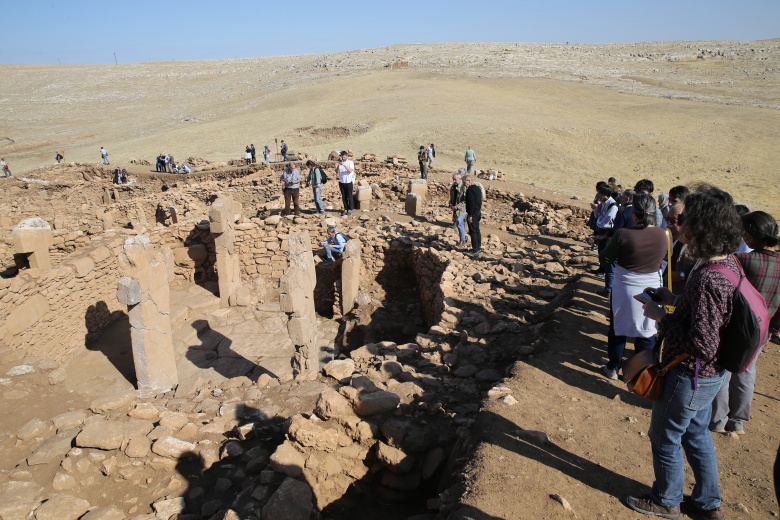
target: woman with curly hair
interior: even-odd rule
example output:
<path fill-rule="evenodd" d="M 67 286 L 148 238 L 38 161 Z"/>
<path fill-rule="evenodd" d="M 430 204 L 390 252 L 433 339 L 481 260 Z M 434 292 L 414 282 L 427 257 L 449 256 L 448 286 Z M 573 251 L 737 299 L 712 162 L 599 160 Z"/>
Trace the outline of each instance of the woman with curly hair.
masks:
<path fill-rule="evenodd" d="M 707 190 L 686 196 L 682 233 L 688 242 L 689 252 L 697 261 L 682 294 L 678 298 L 666 289 L 648 289 L 661 297 L 663 305 L 675 305 L 674 313 L 668 314 L 656 303 L 644 303 L 644 314 L 657 321 L 660 334 L 665 337 L 661 363 L 666 363 L 684 354 L 689 356 L 665 375 L 661 397 L 653 405 L 648 435 L 651 445 L 655 480 L 649 493 L 641 497 L 627 497 L 627 506 L 643 514 L 675 519 L 680 517 L 680 506 L 683 501 L 684 471 L 683 448 L 696 480 L 687 504 L 695 518 L 722 519 L 717 461 L 709 428 L 713 400 L 724 380 L 725 372 L 717 363 L 717 350 L 720 343 L 720 330 L 731 318 L 735 288 L 726 277 L 714 269 L 706 268 L 707 264 L 720 264 L 739 274 L 739 269 L 731 253 L 737 248 L 741 237 L 741 225 L 730 194 L 709 186 Z"/>
<path fill-rule="evenodd" d="M 778 237 L 778 225 L 772 216 L 762 211 L 746 213 L 741 219 L 744 232 L 744 239 L 747 245 L 752 251 L 748 253 L 738 253 L 736 256 L 743 268 L 747 279 L 761 294 L 766 302 L 770 318 L 775 315 L 780 304 L 780 294 L 778 290 L 780 283 L 780 254 L 775 249 L 780 241 Z M 737 434 L 744 434 L 743 422 L 749 421 L 753 394 L 755 384 L 757 355 L 743 373 L 727 374 L 723 384 L 713 403 L 713 409 L 710 430 L 721 433 L 733 432 Z"/>

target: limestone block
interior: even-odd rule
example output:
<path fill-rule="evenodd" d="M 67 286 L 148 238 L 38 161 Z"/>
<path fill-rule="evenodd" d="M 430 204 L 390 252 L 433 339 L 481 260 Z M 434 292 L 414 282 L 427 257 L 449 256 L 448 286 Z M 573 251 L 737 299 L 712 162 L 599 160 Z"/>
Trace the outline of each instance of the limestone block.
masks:
<path fill-rule="evenodd" d="M 231 208 L 226 207 L 225 202 L 214 202 L 211 207 L 209 213 L 210 229 L 212 233 L 218 234 L 228 231 L 228 224 L 233 212 Z"/>
<path fill-rule="evenodd" d="M 427 180 L 423 179 L 410 179 L 409 182 L 408 193 L 412 193 L 418 195 L 422 198 L 427 197 L 428 187 Z"/>
<path fill-rule="evenodd" d="M 412 216 L 416 216 L 422 213 L 423 201 L 424 200 L 419 194 L 409 193 L 406 198 L 405 203 L 405 211 L 407 215 Z"/>
<path fill-rule="evenodd" d="M 152 452 L 161 456 L 173 458 L 179 458 L 186 453 L 195 451 L 196 445 L 192 443 L 169 436 L 165 436 L 157 440 L 152 446 Z"/>
<path fill-rule="evenodd" d="M 103 420 L 89 421 L 76 438 L 76 445 L 85 448 L 96 448 L 106 450 L 111 450 L 120 448 L 126 439 L 146 436 L 154 427 L 152 422 L 132 419 L 126 422 Z"/>
<path fill-rule="evenodd" d="M 357 400 L 353 405 L 355 412 L 360 416 L 368 416 L 395 410 L 400 402 L 400 397 L 394 393 L 380 390 L 376 392 L 364 393 L 359 394 Z"/>
<path fill-rule="evenodd" d="M 263 517 L 276 520 L 309 520 L 312 510 L 312 492 L 308 484 L 292 478 L 287 478 L 279 487 L 262 509 Z"/>
<path fill-rule="evenodd" d="M 62 457 L 70 451 L 74 439 L 80 432 L 79 428 L 75 428 L 58 433 L 43 441 L 27 458 L 27 462 L 29 466 L 45 464 Z"/>
<path fill-rule="evenodd" d="M 313 320 L 309 317 L 291 317 L 288 326 L 288 333 L 291 340 L 295 345 L 306 345 L 310 344 L 316 333 L 315 323 L 312 323 Z"/>
<path fill-rule="evenodd" d="M 173 248 L 174 261 L 175 265 L 183 267 L 201 267 L 208 256 L 208 252 L 204 244 L 195 244 L 188 247 Z"/>
<path fill-rule="evenodd" d="M 117 299 L 121 304 L 130 306 L 135 305 L 141 302 L 142 292 L 141 286 L 136 279 L 127 276 L 120 279 L 117 283 Z"/>
<path fill-rule="evenodd" d="M 40 217 L 35 217 L 23 220 L 14 227 L 11 234 L 15 249 L 21 253 L 43 250 L 47 250 L 52 244 L 52 233 L 50 225 Z"/>
<path fill-rule="evenodd" d="M 93 270 L 95 266 L 95 264 L 91 257 L 87 256 L 81 256 L 68 261 L 67 264 L 72 266 L 75 269 L 77 278 L 83 278 Z"/>
<path fill-rule="evenodd" d="M 284 474 L 290 477 L 296 478 L 302 474 L 304 463 L 304 459 L 300 452 L 288 441 L 282 443 L 270 457 L 270 465 L 273 470 Z"/>
<path fill-rule="evenodd" d="M 30 518 L 30 512 L 38 506 L 41 502 L 40 496 L 44 490 L 41 486 L 34 482 L 22 481 L 9 481 L 0 486 L 0 518 L 7 519 L 23 519 Z"/>
<path fill-rule="evenodd" d="M 372 197 L 372 188 L 369 186 L 358 186 L 356 197 L 359 202 L 370 201 Z"/>
<path fill-rule="evenodd" d="M 61 494 L 63 495 L 55 495 L 50 498 L 35 510 L 35 516 L 36 520 L 76 520 L 84 515 L 90 507 L 90 502 L 73 496 Z"/>
<path fill-rule="evenodd" d="M 47 314 L 50 309 L 48 301 L 44 297 L 39 294 L 35 294 L 13 310 L 8 316 L 6 320 L 6 326 L 10 335 L 16 335 L 26 330 L 37 322 Z"/>
<path fill-rule="evenodd" d="M 355 303 L 360 285 L 361 265 L 362 267 L 361 257 L 362 243 L 358 238 L 354 238 L 348 241 L 344 251 L 343 258 L 341 278 L 341 307 L 342 315 L 345 315 L 351 311 Z"/>

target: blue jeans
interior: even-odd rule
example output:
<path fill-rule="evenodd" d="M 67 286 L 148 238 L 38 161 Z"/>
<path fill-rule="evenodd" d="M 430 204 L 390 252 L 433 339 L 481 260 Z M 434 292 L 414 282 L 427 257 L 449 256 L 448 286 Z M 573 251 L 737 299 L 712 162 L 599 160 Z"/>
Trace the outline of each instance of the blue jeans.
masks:
<path fill-rule="evenodd" d="M 715 377 L 698 379 L 698 388 L 694 389 L 694 375 L 678 365 L 665 375 L 662 397 L 653 404 L 650 426 L 648 435 L 651 442 L 655 479 L 650 494 L 653 501 L 665 507 L 676 507 L 683 501 L 684 472 L 683 449 L 694 474 L 696 482 L 691 493 L 691 501 L 698 509 L 709 510 L 719 507 L 721 503 L 718 480 L 718 469 L 716 455 L 708 427 L 711 415 L 712 402 L 724 379 L 725 371 Z"/>
<path fill-rule="evenodd" d="M 465 221 L 466 215 L 464 214 L 456 217 L 456 226 L 458 230 L 461 243 L 466 241 Z"/>
<path fill-rule="evenodd" d="M 616 265 L 616 261 L 614 262 L 604 264 L 605 286 L 605 291 L 611 293 L 613 287 L 615 272 Z"/>
<path fill-rule="evenodd" d="M 312 185 L 313 194 L 314 198 L 315 205 L 318 213 L 324 213 L 324 208 L 323 203 L 321 198 L 322 188 L 323 188 L 321 184 L 317 185 Z"/>
<path fill-rule="evenodd" d="M 343 247 L 335 246 L 336 245 L 329 247 L 324 247 L 326 256 L 329 261 L 334 261 L 334 257 L 333 255 L 334 253 L 340 255 L 343 253 Z"/>

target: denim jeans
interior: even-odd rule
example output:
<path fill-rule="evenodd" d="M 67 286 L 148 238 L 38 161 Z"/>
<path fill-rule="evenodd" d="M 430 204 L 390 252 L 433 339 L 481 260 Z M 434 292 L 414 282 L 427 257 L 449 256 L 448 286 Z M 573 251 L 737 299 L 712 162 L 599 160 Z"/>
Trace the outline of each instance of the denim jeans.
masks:
<path fill-rule="evenodd" d="M 324 208 L 323 203 L 321 198 L 322 188 L 323 188 L 321 184 L 317 185 L 312 185 L 313 195 L 316 208 L 318 213 L 324 213 Z"/>
<path fill-rule="evenodd" d="M 458 230 L 461 243 L 466 241 L 465 221 L 466 215 L 464 214 L 456 217 L 456 226 Z"/>
<path fill-rule="evenodd" d="M 711 415 L 712 402 L 724 379 L 725 371 L 715 377 L 698 379 L 698 387 L 694 390 L 694 375 L 679 365 L 666 374 L 661 398 L 653 404 L 650 426 L 648 434 L 651 443 L 655 479 L 650 494 L 653 501 L 665 507 L 676 507 L 683 501 L 684 472 L 683 449 L 693 471 L 696 482 L 691 493 L 691 501 L 699 509 L 710 510 L 720 506 L 721 500 L 719 489 L 717 459 L 708 427 Z"/>
<path fill-rule="evenodd" d="M 616 261 L 604 264 L 605 286 L 605 291 L 611 293 L 614 281 L 616 264 Z"/>

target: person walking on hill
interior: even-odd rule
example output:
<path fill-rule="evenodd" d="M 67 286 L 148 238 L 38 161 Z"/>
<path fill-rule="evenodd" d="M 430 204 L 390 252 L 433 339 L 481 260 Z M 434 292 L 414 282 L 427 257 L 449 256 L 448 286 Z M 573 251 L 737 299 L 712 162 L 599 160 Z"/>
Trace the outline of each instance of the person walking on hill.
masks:
<path fill-rule="evenodd" d="M 418 159 L 420 170 L 422 180 L 423 179 L 427 179 L 428 157 L 428 153 L 425 146 L 420 146 L 418 154 Z"/>
<path fill-rule="evenodd" d="M 288 150 L 288 146 L 283 139 L 281 142 L 281 153 L 283 160 L 283 161 L 287 162 L 288 160 L 287 154 Z"/>
<path fill-rule="evenodd" d="M 283 191 L 285 204 L 285 208 L 283 212 L 285 216 L 290 214 L 290 206 L 292 201 L 294 209 L 294 213 L 296 216 L 300 214 L 299 205 L 299 192 L 301 177 L 300 172 L 296 167 L 295 162 L 290 162 L 281 175 L 281 180 L 283 184 Z"/>
<path fill-rule="evenodd" d="M 465 206 L 472 248 L 466 255 L 472 258 L 478 258 L 481 253 L 481 237 L 480 226 L 482 201 L 482 189 L 478 186 L 474 184 L 471 175 L 466 175 L 463 179 L 466 189 Z"/>
<path fill-rule="evenodd" d="M 433 160 L 435 157 L 435 148 L 433 143 L 431 143 L 427 150 L 428 154 L 428 168 L 432 167 Z"/>
<path fill-rule="evenodd" d="M 265 144 L 263 151 L 263 156 L 265 161 L 267 165 L 270 165 L 270 149 L 267 144 L 266 146 Z"/>
<path fill-rule="evenodd" d="M 104 147 L 101 147 L 100 152 L 102 160 L 104 165 L 109 165 L 110 163 L 108 157 L 108 153 Z"/>
<path fill-rule="evenodd" d="M 64 157 L 62 152 L 61 151 L 57 151 L 59 152 L 56 152 L 55 159 L 58 165 L 59 164 L 60 164 Z"/>
<path fill-rule="evenodd" d="M 2 170 L 2 174 L 4 178 L 8 178 L 12 177 L 12 175 L 9 167 L 7 162 L 6 162 L 4 158 L 0 159 L 0 169 Z"/>
<path fill-rule="evenodd" d="M 355 169 L 354 162 L 350 160 L 347 151 L 341 151 L 339 160 L 336 166 L 336 172 L 338 179 L 344 209 L 341 215 L 350 215 L 354 209 L 353 188 L 353 184 L 355 180 Z"/>
<path fill-rule="evenodd" d="M 254 144 L 251 144 L 250 146 L 251 158 L 251 163 L 254 164 L 256 163 L 256 150 Z"/>
<path fill-rule="evenodd" d="M 462 178 L 465 173 L 465 168 L 461 168 L 452 177 L 453 183 L 450 189 L 450 197 L 449 206 L 453 213 L 453 221 L 459 233 L 459 241 L 456 245 L 459 247 L 463 247 L 467 245 L 465 227 L 466 211 L 466 193 L 467 189 L 462 180 Z"/>
<path fill-rule="evenodd" d="M 466 165 L 467 174 L 472 174 L 475 162 L 476 162 L 476 158 L 474 150 L 469 146 L 466 152 L 464 158 Z"/>

